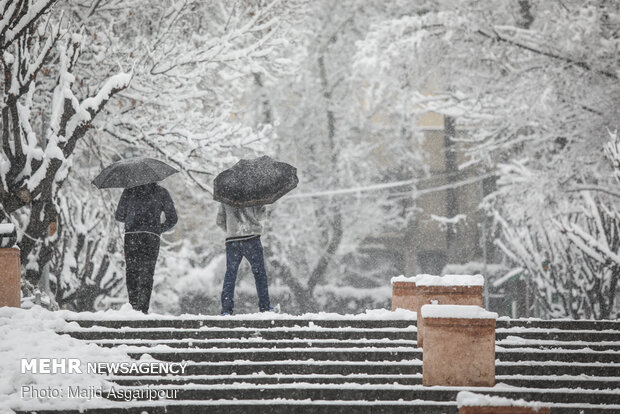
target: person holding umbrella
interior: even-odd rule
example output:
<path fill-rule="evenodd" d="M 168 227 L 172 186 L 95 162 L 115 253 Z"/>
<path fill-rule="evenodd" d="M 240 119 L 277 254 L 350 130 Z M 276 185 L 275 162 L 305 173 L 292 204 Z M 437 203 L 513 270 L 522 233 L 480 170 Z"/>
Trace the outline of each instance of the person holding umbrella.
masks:
<path fill-rule="evenodd" d="M 99 188 L 124 188 L 115 213 L 116 220 L 124 223 L 125 227 L 124 246 L 126 266 L 126 284 L 129 301 L 133 308 L 144 313 L 148 313 L 153 285 L 153 279 L 160 246 L 160 234 L 169 230 L 176 224 L 178 219 L 173 201 L 168 191 L 156 183 L 178 171 L 162 162 L 151 158 L 134 158 L 115 163 L 103 170 L 93 182 Z M 165 221 L 160 221 L 163 213 Z"/>
<path fill-rule="evenodd" d="M 222 315 L 232 315 L 234 303 L 233 298 L 238 269 L 243 257 L 249 261 L 255 280 L 258 297 L 259 312 L 273 310 L 270 304 L 267 275 L 265 268 L 262 244 L 260 238 L 263 228 L 261 222 L 265 215 L 265 206 L 243 207 L 237 207 L 221 204 L 219 208 L 216 221 L 217 225 L 226 232 L 226 271 L 221 298 L 222 308 Z"/>
<path fill-rule="evenodd" d="M 252 160 L 241 160 L 231 168 L 220 173 L 214 180 L 214 199 L 221 202 L 215 223 L 226 232 L 226 271 L 221 296 L 222 316 L 232 315 L 234 306 L 234 292 L 238 268 L 244 256 L 249 262 L 255 279 L 258 298 L 258 307 L 260 312 L 273 311 L 270 301 L 268 289 L 268 281 L 264 262 L 263 247 L 260 239 L 263 227 L 261 222 L 265 215 L 266 209 L 265 204 L 272 203 L 294 188 L 298 182 L 295 168 L 285 163 L 275 161 L 266 156 Z"/>

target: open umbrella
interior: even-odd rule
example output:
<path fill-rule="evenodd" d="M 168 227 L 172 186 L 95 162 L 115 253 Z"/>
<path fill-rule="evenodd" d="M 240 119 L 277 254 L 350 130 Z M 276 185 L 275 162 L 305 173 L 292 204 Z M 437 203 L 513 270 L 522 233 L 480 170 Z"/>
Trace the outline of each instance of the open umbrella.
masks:
<path fill-rule="evenodd" d="M 144 157 L 138 157 L 119 161 L 103 169 L 99 174 L 92 182 L 96 186 L 100 189 L 107 188 L 129 188 L 160 181 L 179 171 L 163 162 L 156 159 Z"/>
<path fill-rule="evenodd" d="M 242 159 L 232 167 L 220 173 L 214 180 L 214 200 L 237 207 L 247 207 L 260 205 L 271 204 L 296 187 L 299 181 L 296 168 L 286 163 L 276 161 L 266 155 L 252 160 Z"/>

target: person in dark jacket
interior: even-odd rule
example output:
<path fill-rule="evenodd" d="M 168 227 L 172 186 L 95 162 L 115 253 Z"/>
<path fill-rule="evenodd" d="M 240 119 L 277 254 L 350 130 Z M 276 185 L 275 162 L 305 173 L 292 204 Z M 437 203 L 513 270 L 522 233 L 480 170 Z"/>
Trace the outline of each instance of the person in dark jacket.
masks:
<path fill-rule="evenodd" d="M 125 222 L 125 232 L 124 245 L 126 265 L 126 283 L 129 301 L 133 308 L 144 313 L 148 312 L 153 285 L 153 278 L 160 245 L 160 234 L 170 230 L 177 222 L 177 216 L 173 201 L 168 191 L 156 183 L 152 183 L 125 189 L 122 194 L 115 215 L 117 221 Z M 161 218 L 162 212 L 165 216 L 165 220 L 162 224 Z"/>

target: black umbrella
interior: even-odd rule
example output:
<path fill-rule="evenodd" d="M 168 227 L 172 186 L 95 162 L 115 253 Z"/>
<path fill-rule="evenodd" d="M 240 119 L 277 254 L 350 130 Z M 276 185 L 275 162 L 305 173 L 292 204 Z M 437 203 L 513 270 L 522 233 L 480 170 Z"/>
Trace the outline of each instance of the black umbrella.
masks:
<path fill-rule="evenodd" d="M 156 159 L 143 157 L 138 157 L 119 161 L 103 169 L 97 177 L 91 182 L 100 189 L 107 188 L 129 188 L 160 181 L 173 174 L 179 171 L 163 162 Z"/>
<path fill-rule="evenodd" d="M 297 172 L 296 168 L 286 163 L 276 161 L 266 155 L 252 160 L 242 159 L 232 167 L 220 173 L 214 180 L 214 200 L 237 207 L 244 207 L 271 204 L 296 187 L 298 183 Z"/>

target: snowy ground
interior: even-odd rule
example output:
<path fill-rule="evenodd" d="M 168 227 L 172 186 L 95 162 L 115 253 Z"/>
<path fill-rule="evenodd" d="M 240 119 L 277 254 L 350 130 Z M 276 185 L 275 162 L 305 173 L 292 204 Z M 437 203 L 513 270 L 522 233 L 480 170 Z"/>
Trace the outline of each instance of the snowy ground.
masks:
<path fill-rule="evenodd" d="M 293 319 L 302 320 L 348 320 L 352 319 L 365 320 L 416 320 L 416 312 L 403 309 L 399 309 L 392 311 L 385 309 L 381 309 L 367 310 L 363 313 L 355 314 L 345 314 L 322 312 L 297 315 L 270 312 L 247 314 L 237 314 L 228 316 L 212 315 L 190 314 L 184 314 L 179 316 L 150 313 L 146 315 L 140 312 L 133 311 L 129 305 L 125 305 L 119 310 L 111 310 L 95 312 L 81 312 L 59 311 L 54 313 L 67 319 L 82 320 L 101 320 L 105 319 L 122 320 L 149 319 L 179 319 L 177 318 L 206 320 L 213 319 L 241 319 L 246 320 L 250 319 L 261 320 Z"/>
<path fill-rule="evenodd" d="M 78 358 L 83 363 L 113 361 L 118 362 L 131 360 L 125 353 L 114 348 L 104 348 L 78 340 L 67 335 L 58 335 L 54 331 L 78 326 L 75 322 L 67 323 L 64 318 L 66 312 L 50 312 L 38 306 L 28 310 L 16 308 L 0 307 L 0 360 L 0 413 L 9 413 L 15 409 L 59 408 L 66 407 L 77 408 L 89 406 L 97 402 L 82 398 L 69 399 L 57 398 L 32 398 L 27 394 L 22 396 L 22 387 L 32 386 L 39 390 L 43 390 L 49 387 L 80 385 L 80 387 L 105 387 L 109 385 L 100 375 L 83 373 L 79 374 L 41 374 L 21 373 L 21 358 Z"/>
<path fill-rule="evenodd" d="M 145 315 L 132 309 L 127 305 L 118 310 L 78 313 L 67 311 L 52 312 L 37 306 L 27 310 L 26 309 L 0 307 L 0 369 L 0 413 L 10 412 L 21 409 L 60 408 L 86 408 L 95 406 L 115 404 L 108 401 L 86 398 L 34 398 L 22 389 L 31 386 L 38 390 L 79 385 L 82 389 L 90 386 L 107 388 L 111 385 L 98 374 L 88 373 L 85 368 L 81 374 L 71 373 L 42 374 L 22 373 L 21 358 L 79 358 L 83 367 L 89 362 L 114 362 L 131 361 L 125 349 L 102 347 L 73 338 L 67 335 L 58 335 L 55 331 L 80 329 L 77 323 L 66 321 L 84 319 L 89 320 L 175 319 L 179 316 L 151 314 Z M 355 315 L 343 315 L 331 313 L 296 315 L 269 313 L 246 314 L 225 317 L 231 319 L 310 319 L 319 320 L 352 319 L 372 320 L 383 319 L 406 319 L 415 320 L 415 312 L 404 310 L 390 311 L 381 309 L 368 311 Z M 198 319 L 222 319 L 222 316 L 188 315 L 181 315 L 185 318 Z"/>

